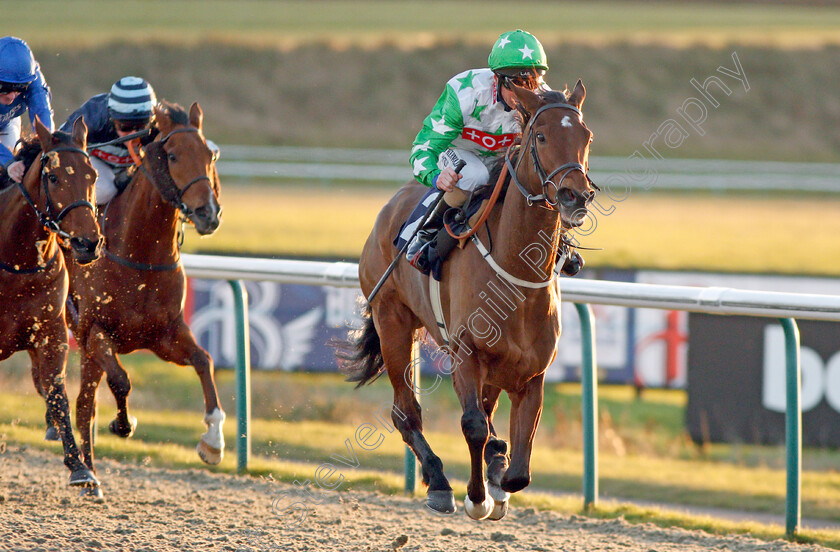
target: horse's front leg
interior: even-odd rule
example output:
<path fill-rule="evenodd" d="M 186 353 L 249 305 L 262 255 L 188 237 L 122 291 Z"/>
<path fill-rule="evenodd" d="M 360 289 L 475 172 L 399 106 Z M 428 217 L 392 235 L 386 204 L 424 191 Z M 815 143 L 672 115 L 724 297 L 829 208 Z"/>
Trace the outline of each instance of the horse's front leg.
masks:
<path fill-rule="evenodd" d="M 68 400 L 65 385 L 66 366 L 68 353 L 68 346 L 66 340 L 66 330 L 63 323 L 55 322 L 54 327 L 48 328 L 39 338 L 34 349 L 30 350 L 30 356 L 33 362 L 33 369 L 38 371 L 38 379 L 43 389 L 47 410 L 46 419 L 56 424 L 63 445 L 64 455 L 64 463 L 71 472 L 70 485 L 79 486 L 98 484 L 96 478 L 83 462 L 72 431 Z"/>
<path fill-rule="evenodd" d="M 462 430 L 470 450 L 471 471 L 464 503 L 466 512 L 471 518 L 479 520 L 487 518 L 491 513 L 495 504 L 493 498 L 489 495 L 484 477 L 484 453 L 490 434 L 488 417 L 481 403 L 482 385 L 478 363 L 470 356 L 460 363 L 453 373 L 453 383 L 463 410 L 461 421 Z"/>
<path fill-rule="evenodd" d="M 499 438 L 493 424 L 493 417 L 498 404 L 501 388 L 484 384 L 482 395 L 482 405 L 488 420 L 490 435 L 485 449 L 484 456 L 487 467 L 488 492 L 495 502 L 495 506 L 488 519 L 495 521 L 502 519 L 507 513 L 508 509 L 509 494 L 501 489 L 501 480 L 509 465 L 507 453 L 508 449 L 507 443 L 503 439 Z"/>
<path fill-rule="evenodd" d="M 120 362 L 116 352 L 116 344 L 107 332 L 95 322 L 89 331 L 84 350 L 91 360 L 104 370 L 107 377 L 107 382 L 115 399 L 117 410 L 116 418 L 109 425 L 110 432 L 122 438 L 129 438 L 134 432 L 137 425 L 137 418 L 128 415 L 127 400 L 132 388 L 130 378 L 127 372 Z"/>
<path fill-rule="evenodd" d="M 501 487 L 504 491 L 511 493 L 519 491 L 530 484 L 530 463 L 533 441 L 539 423 L 543 402 L 544 372 L 528 381 L 523 390 L 517 393 L 509 393 L 512 402 L 511 413 L 511 464 L 502 478 Z"/>
<path fill-rule="evenodd" d="M 31 374 L 34 386 L 39 395 L 46 401 L 47 395 L 46 391 L 41 381 L 41 374 L 38 366 L 38 362 L 34 350 L 28 351 L 31 362 Z M 44 439 L 47 441 L 59 441 L 61 438 L 58 426 L 55 421 L 50 418 L 50 411 L 46 408 L 45 415 L 45 421 L 46 431 Z"/>
<path fill-rule="evenodd" d="M 204 422 L 207 430 L 202 436 L 196 448 L 198 455 L 205 463 L 215 465 L 220 463 L 223 459 L 225 443 L 223 433 L 223 426 L 226 416 L 220 405 L 218 394 L 214 378 L 214 365 L 209 353 L 198 345 L 193 334 L 182 318 L 179 318 L 171 331 L 166 334 L 152 350 L 163 360 L 180 365 L 192 365 L 201 381 L 205 404 L 205 411 Z"/>

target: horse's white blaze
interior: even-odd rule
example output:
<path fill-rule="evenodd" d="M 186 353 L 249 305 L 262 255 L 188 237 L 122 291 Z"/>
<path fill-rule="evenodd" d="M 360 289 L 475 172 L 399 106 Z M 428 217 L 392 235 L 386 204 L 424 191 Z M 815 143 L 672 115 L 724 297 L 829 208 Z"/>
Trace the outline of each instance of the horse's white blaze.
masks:
<path fill-rule="evenodd" d="M 205 415 L 204 422 L 208 428 L 207 432 L 202 435 L 201 440 L 217 450 L 224 450 L 224 439 L 222 429 L 226 416 L 224 412 L 217 407 L 210 413 Z"/>
<path fill-rule="evenodd" d="M 572 124 L 569 116 L 567 115 L 563 117 L 561 121 L 561 125 L 564 127 L 572 127 Z"/>

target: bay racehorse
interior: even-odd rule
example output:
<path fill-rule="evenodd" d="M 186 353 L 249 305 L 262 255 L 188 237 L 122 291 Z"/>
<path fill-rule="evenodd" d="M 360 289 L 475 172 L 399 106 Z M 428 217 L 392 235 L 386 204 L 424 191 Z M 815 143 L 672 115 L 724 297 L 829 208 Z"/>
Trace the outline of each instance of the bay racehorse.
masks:
<path fill-rule="evenodd" d="M 91 431 L 96 413 L 96 391 L 104 373 L 117 405 L 117 417 L 108 425 L 111 433 L 128 438 L 134 431 L 137 419 L 129 415 L 127 401 L 131 388 L 130 379 L 118 357 L 139 349 L 149 349 L 162 359 L 180 365 L 192 365 L 200 378 L 205 402 L 204 422 L 208 429 L 199 442 L 196 450 L 203 461 L 214 465 L 222 460 L 224 444 L 222 429 L 225 415 L 219 403 L 211 357 L 196 341 L 184 319 L 186 276 L 180 260 L 179 239 L 182 217 L 192 223 L 200 235 L 212 234 L 220 224 L 219 182 L 214 158 L 202 134 L 202 111 L 195 102 L 188 113 L 179 106 L 163 101 L 155 109 L 156 138 L 145 146 L 141 162 L 126 189 L 106 205 L 100 222 L 105 240 L 104 257 L 94 265 L 86 266 L 70 263 L 70 299 L 68 303 L 68 321 L 81 350 L 81 388 L 77 403 L 77 425 L 80 432 L 83 458 L 88 467 L 95 469 Z M 100 496 L 101 490 L 95 487 L 90 494 Z"/>
<path fill-rule="evenodd" d="M 78 265 L 86 265 L 99 257 L 102 239 L 92 205 L 96 175 L 86 152 L 87 128 L 81 118 L 74 124 L 72 135 L 61 132 L 52 133 L 36 118 L 34 137 L 24 140 L 18 154 L 27 170 L 21 183 L 12 183 L 0 192 L 0 326 L 0 361 L 19 351 L 27 350 L 32 363 L 32 374 L 36 389 L 46 400 L 46 419 L 56 425 L 64 450 L 64 463 L 71 472 L 70 484 L 75 486 L 97 484 L 96 478 L 82 461 L 72 432 L 65 383 L 68 343 L 67 329 L 64 318 L 68 286 L 68 275 L 58 241 L 62 238 Z"/>
<path fill-rule="evenodd" d="M 351 381 L 366 384 L 386 370 L 395 393 L 391 419 L 422 465 L 422 480 L 428 487 L 426 506 L 442 514 L 455 512 L 454 494 L 439 460 L 423 435 L 421 410 L 415 396 L 411 350 L 416 331 L 423 328 L 450 358 L 453 383 L 463 411 L 461 424 L 472 462 L 464 505 L 469 517 L 499 519 L 507 512 L 509 495 L 530 484 L 530 455 L 542 408 L 544 375 L 553 357 L 561 329 L 559 291 L 554 280 L 563 233 L 583 224 L 596 188 L 587 175 L 591 132 L 584 124 L 580 110 L 586 93 L 580 80 L 571 93 L 551 91 L 536 93 L 514 87 L 523 123 L 520 147 L 508 151 L 505 160 L 513 184 L 466 247 L 454 250 L 443 267 L 441 284 L 433 290 L 429 277 L 402 261 L 368 307 L 363 328 L 351 337 L 349 350 L 338 352 Z M 359 272 L 362 290 L 367 297 L 398 252 L 392 240 L 428 188 L 412 181 L 401 188 L 379 214 L 361 255 Z M 497 437 L 491 420 L 501 391 L 506 391 L 511 399 L 510 428 L 511 450 L 508 458 L 506 443 Z M 484 463 L 488 463 L 486 483 Z"/>

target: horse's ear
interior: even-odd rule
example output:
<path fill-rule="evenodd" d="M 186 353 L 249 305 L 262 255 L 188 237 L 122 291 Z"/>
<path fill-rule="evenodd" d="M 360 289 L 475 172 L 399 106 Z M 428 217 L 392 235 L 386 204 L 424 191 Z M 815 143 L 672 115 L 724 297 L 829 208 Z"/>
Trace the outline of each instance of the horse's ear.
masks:
<path fill-rule="evenodd" d="M 39 140 L 42 147 L 42 151 L 48 151 L 52 143 L 52 135 L 48 128 L 41 122 L 39 117 L 36 114 L 35 123 L 35 129 Z"/>
<path fill-rule="evenodd" d="M 155 124 L 160 132 L 164 134 L 168 133 L 172 125 L 168 107 L 164 103 L 160 102 L 154 106 Z"/>
<path fill-rule="evenodd" d="M 88 131 L 87 125 L 84 121 L 84 116 L 81 116 L 74 122 L 72 136 L 74 142 L 79 145 L 82 149 L 86 149 L 86 142 Z"/>
<path fill-rule="evenodd" d="M 584 102 L 586 94 L 586 89 L 579 78 L 568 100 L 569 104 L 579 109 L 581 108 Z"/>
<path fill-rule="evenodd" d="M 511 83 L 511 88 L 524 109 L 528 115 L 532 115 L 539 109 L 540 103 L 540 99 L 539 95 L 525 88 L 519 87 Z"/>
<path fill-rule="evenodd" d="M 200 130 L 202 129 L 203 113 L 198 103 L 199 102 L 194 102 L 190 108 L 189 115 L 190 125 Z"/>

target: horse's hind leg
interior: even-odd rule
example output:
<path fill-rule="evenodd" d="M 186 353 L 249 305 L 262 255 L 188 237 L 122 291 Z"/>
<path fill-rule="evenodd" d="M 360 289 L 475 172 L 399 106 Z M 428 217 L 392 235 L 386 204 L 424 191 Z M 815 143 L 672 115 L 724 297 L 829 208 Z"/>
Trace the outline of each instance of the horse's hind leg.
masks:
<path fill-rule="evenodd" d="M 152 349 L 161 359 L 180 365 L 192 365 L 201 381 L 205 404 L 205 413 L 204 420 L 207 430 L 202 436 L 196 448 L 198 454 L 205 463 L 214 465 L 220 463 L 224 454 L 224 445 L 223 426 L 226 416 L 220 405 L 214 377 L 214 367 L 212 359 L 209 354 L 197 344 L 194 336 L 182 318 L 176 322 L 174 329 L 169 333 Z"/>
<path fill-rule="evenodd" d="M 493 424 L 493 418 L 498 402 L 501 391 L 498 387 L 484 385 L 482 393 L 482 405 L 488 420 L 490 435 L 484 452 L 484 456 L 487 467 L 488 492 L 495 502 L 494 509 L 487 518 L 494 521 L 502 519 L 507 513 L 508 509 L 509 494 L 501 489 L 501 480 L 508 467 L 507 444 L 504 440 L 498 437 Z"/>
<path fill-rule="evenodd" d="M 28 351 L 31 362 L 31 372 L 34 386 L 39 395 L 46 401 L 47 395 L 42 382 L 40 373 L 34 351 Z M 50 410 L 45 408 L 45 421 L 46 431 L 44 440 L 49 441 L 57 441 L 61 440 L 60 432 L 56 423 L 50 416 Z"/>
<path fill-rule="evenodd" d="M 377 309 L 374 313 L 373 321 L 380 336 L 381 350 L 385 366 L 394 391 L 394 406 L 392 412 L 392 420 L 402 436 L 404 441 L 414 453 L 420 462 L 423 483 L 428 486 L 426 506 L 436 512 L 446 514 L 454 513 L 456 509 L 453 491 L 444 473 L 441 460 L 432 450 L 423 434 L 421 406 L 416 399 L 411 358 L 414 331 L 419 325 L 415 316 L 403 305 Z"/>
<path fill-rule="evenodd" d="M 45 393 L 48 420 L 52 420 L 57 426 L 64 448 L 64 463 L 71 472 L 70 485 L 79 486 L 98 484 L 96 478 L 83 462 L 72 431 L 68 400 L 65 385 L 65 371 L 67 359 L 67 349 L 66 339 L 61 339 L 65 331 L 63 323 L 50 336 L 41 341 L 31 354 L 34 365 L 39 372 L 39 379 Z"/>
<path fill-rule="evenodd" d="M 466 513 L 472 518 L 478 520 L 487 518 L 492 512 L 495 505 L 493 498 L 488 494 L 484 476 L 484 458 L 485 448 L 490 436 L 490 431 L 487 414 L 481 404 L 482 383 L 477 362 L 471 357 L 466 357 L 453 372 L 453 382 L 463 410 L 461 421 L 462 430 L 470 450 L 471 467 L 470 476 L 467 487 L 467 495 L 464 501 Z"/>
<path fill-rule="evenodd" d="M 509 393 L 512 402 L 511 413 L 511 464 L 502 479 L 501 486 L 504 491 L 512 493 L 521 490 L 530 484 L 530 459 L 534 437 L 540 420 L 543 402 L 543 388 L 545 373 L 531 379 L 520 393 Z"/>

